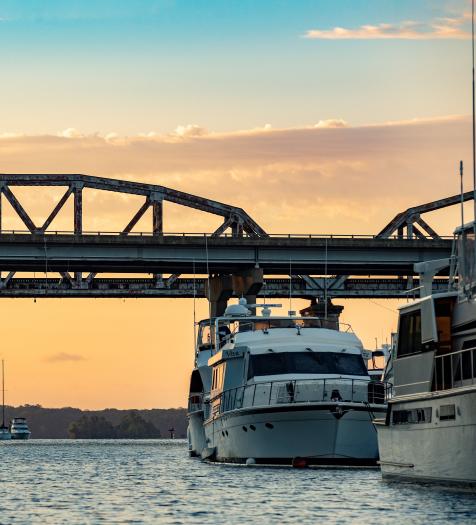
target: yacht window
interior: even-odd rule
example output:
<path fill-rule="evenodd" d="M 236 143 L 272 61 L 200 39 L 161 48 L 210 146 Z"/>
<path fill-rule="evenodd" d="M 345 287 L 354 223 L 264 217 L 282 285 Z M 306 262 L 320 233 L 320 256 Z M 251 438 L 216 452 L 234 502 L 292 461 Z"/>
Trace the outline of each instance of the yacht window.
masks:
<path fill-rule="evenodd" d="M 438 339 L 438 344 L 437 355 L 441 355 L 449 353 L 452 351 L 451 324 L 452 324 L 452 313 L 453 299 L 442 298 L 442 299 L 435 300 L 435 311 Z"/>
<path fill-rule="evenodd" d="M 463 350 L 468 349 L 476 348 L 476 339 L 471 339 L 463 342 L 462 348 Z"/>
<path fill-rule="evenodd" d="M 213 370 L 213 375 L 212 390 L 221 389 L 223 388 L 225 363 L 221 363 L 220 365 L 216 366 Z"/>
<path fill-rule="evenodd" d="M 419 310 L 413 312 L 402 314 L 400 318 L 399 328 L 397 357 L 418 353 L 422 351 L 421 332 L 421 312 Z"/>
<path fill-rule="evenodd" d="M 189 391 L 192 393 L 193 392 L 201 392 L 204 390 L 202 380 L 200 374 L 198 370 L 194 370 L 192 373 L 191 378 Z"/>
<path fill-rule="evenodd" d="M 440 421 L 443 420 L 454 420 L 455 418 L 455 405 L 444 405 L 439 407 L 439 417 Z"/>
<path fill-rule="evenodd" d="M 396 410 L 392 411 L 392 421 L 393 425 L 409 424 L 430 423 L 432 414 L 432 407 L 428 407 L 426 408 L 420 408 L 408 410 Z"/>
<path fill-rule="evenodd" d="M 248 370 L 248 379 L 257 376 L 291 374 L 329 374 L 348 375 L 367 376 L 368 372 L 361 355 L 356 354 L 305 352 L 283 352 L 281 353 L 251 355 Z"/>

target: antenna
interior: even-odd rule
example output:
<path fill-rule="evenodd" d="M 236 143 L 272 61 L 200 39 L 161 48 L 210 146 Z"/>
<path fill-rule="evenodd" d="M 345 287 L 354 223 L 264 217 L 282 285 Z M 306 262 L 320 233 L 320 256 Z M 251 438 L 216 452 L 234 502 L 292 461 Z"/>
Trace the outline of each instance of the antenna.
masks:
<path fill-rule="evenodd" d="M 5 428 L 5 396 L 4 377 L 4 361 L 2 358 L 2 428 Z"/>
<path fill-rule="evenodd" d="M 325 283 L 324 290 L 324 317 L 327 322 L 328 313 L 328 309 L 327 284 L 327 273 L 328 251 L 327 238 L 326 236 L 325 243 L 325 266 L 324 285 Z"/>
<path fill-rule="evenodd" d="M 475 4 L 474 0 L 472 0 L 472 149 L 473 171 L 473 199 L 474 209 L 473 220 L 476 224 L 476 131 L 475 108 L 475 14 L 474 16 L 475 8 Z"/>
<path fill-rule="evenodd" d="M 292 261 L 290 256 L 289 263 L 289 316 L 293 315 L 292 314 Z"/>
<path fill-rule="evenodd" d="M 194 349 L 196 344 L 197 346 L 196 324 L 196 276 L 195 261 L 195 257 L 193 260 L 193 334 L 194 340 L 193 345 L 194 343 Z"/>
<path fill-rule="evenodd" d="M 461 207 L 461 226 L 463 230 L 464 224 L 464 199 L 463 178 L 463 162 L 461 159 L 460 164 L 460 191 L 461 201 L 460 199 Z"/>
<path fill-rule="evenodd" d="M 210 340 L 210 345 L 212 345 L 212 334 L 211 303 L 211 299 L 210 301 L 211 296 L 210 283 L 209 260 L 208 245 L 208 241 L 207 234 L 205 234 L 205 240 L 206 260 L 207 282 L 207 289 L 209 317 Z"/>

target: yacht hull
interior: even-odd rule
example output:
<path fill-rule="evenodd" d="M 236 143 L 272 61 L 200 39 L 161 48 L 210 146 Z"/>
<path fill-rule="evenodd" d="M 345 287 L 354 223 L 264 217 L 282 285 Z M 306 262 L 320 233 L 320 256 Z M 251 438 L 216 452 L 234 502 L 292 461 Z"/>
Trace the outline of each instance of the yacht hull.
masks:
<path fill-rule="evenodd" d="M 373 416 L 366 407 L 343 403 L 333 404 L 311 404 L 299 405 L 293 404 L 285 406 L 240 409 L 226 412 L 204 423 L 207 442 L 207 453 L 210 459 L 223 462 L 245 463 L 251 457 L 256 463 L 269 464 L 291 464 L 295 458 L 306 458 L 306 464 L 337 465 L 376 465 L 378 460 L 378 449 L 376 432 L 372 420 Z M 381 405 L 371 409 L 376 413 L 385 411 L 385 407 Z M 209 454 L 210 449 L 214 452 L 213 456 Z"/>
<path fill-rule="evenodd" d="M 11 437 L 12 440 L 28 440 L 30 437 L 30 433 L 18 433 L 12 432 Z"/>
<path fill-rule="evenodd" d="M 429 396 L 423 396 L 411 401 L 392 402 L 392 410 L 408 410 L 426 408 L 431 408 L 432 414 L 431 421 L 426 423 L 402 424 L 387 426 L 381 422 L 377 426 L 381 468 L 383 477 L 389 479 L 394 478 L 437 483 L 464 485 L 476 488 L 476 456 L 474 452 L 476 445 L 476 388 L 470 391 Z M 441 418 L 443 413 L 440 407 L 454 405 L 454 419 Z"/>
<path fill-rule="evenodd" d="M 189 453 L 191 457 L 200 457 L 202 452 L 206 446 L 206 440 L 204 426 L 204 419 L 203 410 L 199 410 L 188 414 L 188 427 L 187 431 L 189 446 Z"/>

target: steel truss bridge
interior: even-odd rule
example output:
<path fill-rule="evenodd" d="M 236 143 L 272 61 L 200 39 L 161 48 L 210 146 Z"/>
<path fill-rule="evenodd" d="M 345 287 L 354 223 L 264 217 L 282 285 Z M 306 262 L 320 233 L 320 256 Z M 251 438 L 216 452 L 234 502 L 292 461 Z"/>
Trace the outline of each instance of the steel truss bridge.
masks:
<path fill-rule="evenodd" d="M 160 186 L 84 175 L 0 174 L 0 297 L 208 297 L 218 310 L 233 296 L 301 297 L 310 299 L 363 297 L 386 298 L 404 297 L 419 285 L 412 266 L 417 262 L 451 256 L 452 239 L 440 235 L 422 218 L 423 214 L 459 203 L 462 196 L 458 195 L 410 208 L 399 214 L 376 235 L 360 236 L 277 235 L 269 234 L 241 208 Z M 83 191 L 112 192 L 143 197 L 143 203 L 127 224 L 116 232 L 89 232 L 83 230 L 83 195 Z M 168 234 L 163 229 L 163 201 L 221 216 L 224 222 L 213 232 L 208 234 Z M 42 225 L 36 225 L 14 192 L 18 187 L 34 187 L 39 201 L 42 197 L 41 187 L 64 187 L 65 192 Z M 72 232 L 56 231 L 50 226 L 69 198 L 73 200 Z M 22 230 L 8 231 L 1 228 L 3 198 L 7 200 L 25 226 Z M 153 210 L 150 231 L 137 233 L 133 229 L 148 209 Z M 448 279 L 443 276 L 434 284 L 440 291 L 448 288 Z M 472 191 L 463 195 L 465 201 L 473 198 Z"/>

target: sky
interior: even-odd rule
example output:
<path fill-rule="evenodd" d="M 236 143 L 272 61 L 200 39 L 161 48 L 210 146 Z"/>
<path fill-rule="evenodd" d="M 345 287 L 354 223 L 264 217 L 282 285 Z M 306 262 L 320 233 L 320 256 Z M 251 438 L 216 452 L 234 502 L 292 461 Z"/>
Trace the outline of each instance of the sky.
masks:
<path fill-rule="evenodd" d="M 269 233 L 376 233 L 397 213 L 416 204 L 458 193 L 458 160 L 466 162 L 466 189 L 470 189 L 471 100 L 469 3 L 465 0 L 250 0 L 6 1 L 0 3 L 0 34 L 2 81 L 0 88 L 0 171 L 10 173 L 79 173 L 155 183 L 241 206 Z M 7 402 L 58 406 L 138 408 L 184 406 L 193 358 L 193 305 L 191 300 L 5 300 L 0 301 L 0 314 L 4 322 L 1 356 L 7 361 Z M 342 321 L 350 322 L 368 349 L 385 340 L 396 326 L 398 301 L 340 300 L 345 307 Z M 85 191 L 85 229 L 121 230 L 141 203 L 139 199 Z M 218 219 L 165 204 L 165 231 L 213 231 Z M 34 220 L 46 217 L 61 195 L 56 191 L 15 191 Z M 428 216 L 428 221 L 441 233 L 450 234 L 458 219 L 458 209 Z M 71 229 L 70 204 L 57 218 L 50 228 Z M 22 226 L 5 203 L 4 229 Z M 205 301 L 198 301 L 198 314 L 206 315 Z M 136 229 L 151 228 L 147 215 Z"/>

